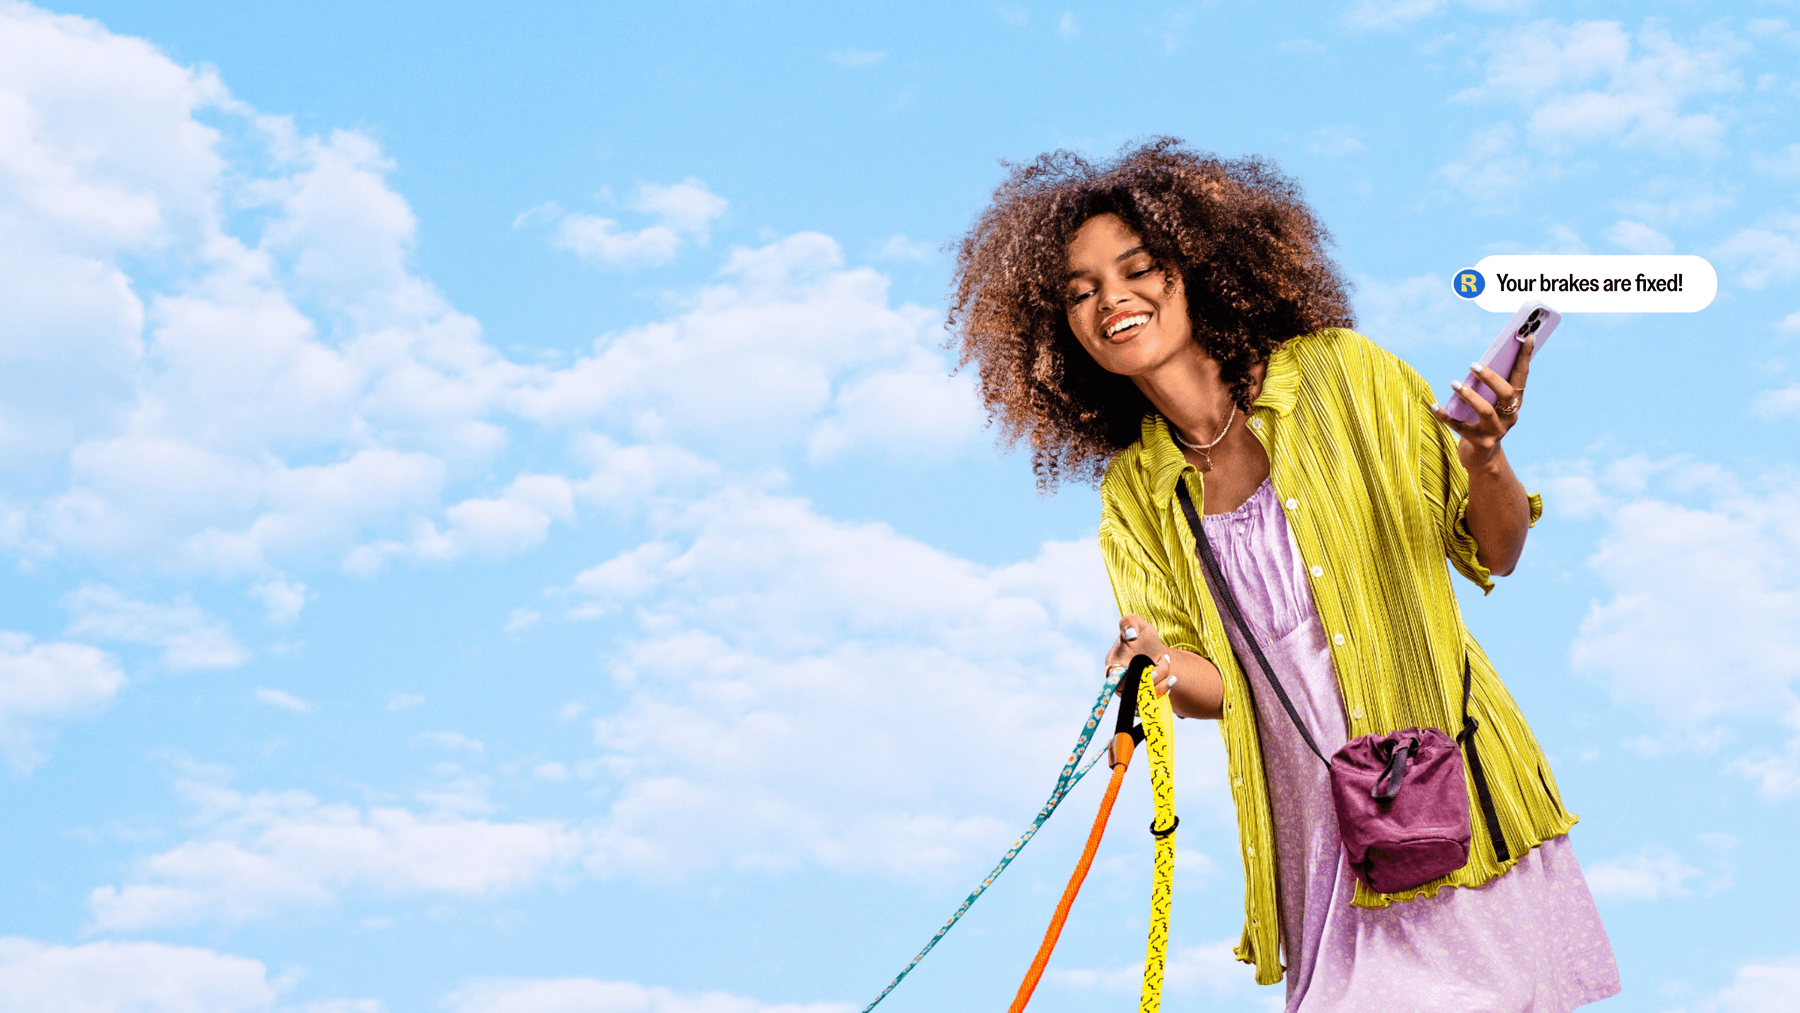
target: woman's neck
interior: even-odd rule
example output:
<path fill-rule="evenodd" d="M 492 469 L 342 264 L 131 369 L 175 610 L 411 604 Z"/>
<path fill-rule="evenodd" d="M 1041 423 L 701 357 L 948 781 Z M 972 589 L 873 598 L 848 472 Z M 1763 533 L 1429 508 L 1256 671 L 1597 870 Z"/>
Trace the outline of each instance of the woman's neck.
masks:
<path fill-rule="evenodd" d="M 1177 355 L 1150 372 L 1130 377 L 1158 411 L 1190 442 L 1204 442 L 1215 438 L 1223 427 L 1232 407 L 1229 386 L 1222 379 L 1220 363 L 1195 344 L 1188 353 Z"/>

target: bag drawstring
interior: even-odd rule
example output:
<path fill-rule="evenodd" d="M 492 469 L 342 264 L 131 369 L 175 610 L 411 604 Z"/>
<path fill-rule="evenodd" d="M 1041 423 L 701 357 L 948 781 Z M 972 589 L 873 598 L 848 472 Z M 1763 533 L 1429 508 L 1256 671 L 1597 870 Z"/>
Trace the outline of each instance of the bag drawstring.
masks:
<path fill-rule="evenodd" d="M 1394 739 L 1386 740 L 1377 746 L 1378 754 L 1387 752 L 1385 769 L 1376 780 L 1370 794 L 1373 799 L 1382 802 L 1391 802 L 1397 797 L 1403 785 L 1403 780 L 1409 757 L 1419 746 L 1419 738 L 1411 737 L 1404 741 Z"/>

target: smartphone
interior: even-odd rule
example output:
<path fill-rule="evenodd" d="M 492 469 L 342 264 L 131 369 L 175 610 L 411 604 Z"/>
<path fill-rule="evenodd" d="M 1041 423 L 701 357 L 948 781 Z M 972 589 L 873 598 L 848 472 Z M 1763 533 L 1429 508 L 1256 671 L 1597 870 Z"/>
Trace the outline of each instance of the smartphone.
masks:
<path fill-rule="evenodd" d="M 1560 321 L 1560 314 L 1543 302 L 1532 300 L 1522 305 L 1478 362 L 1504 378 L 1509 377 L 1523 341 L 1528 338 L 1535 338 L 1533 349 L 1533 364 Z M 1476 424 L 1480 417 L 1474 408 L 1453 392 L 1446 404 L 1446 414 L 1452 418 L 1468 424 Z M 1491 404 L 1495 401 L 1494 391 L 1471 371 L 1462 382 Z"/>

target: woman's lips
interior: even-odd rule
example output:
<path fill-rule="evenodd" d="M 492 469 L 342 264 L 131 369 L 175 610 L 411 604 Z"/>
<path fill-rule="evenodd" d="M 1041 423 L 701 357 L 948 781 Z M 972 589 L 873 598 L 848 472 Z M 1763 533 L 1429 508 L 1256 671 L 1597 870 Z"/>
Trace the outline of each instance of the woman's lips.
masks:
<path fill-rule="evenodd" d="M 1128 340 L 1144 325 L 1148 323 L 1150 314 L 1140 311 L 1116 315 L 1108 320 L 1105 325 L 1105 335 L 1107 340 L 1116 343 Z"/>

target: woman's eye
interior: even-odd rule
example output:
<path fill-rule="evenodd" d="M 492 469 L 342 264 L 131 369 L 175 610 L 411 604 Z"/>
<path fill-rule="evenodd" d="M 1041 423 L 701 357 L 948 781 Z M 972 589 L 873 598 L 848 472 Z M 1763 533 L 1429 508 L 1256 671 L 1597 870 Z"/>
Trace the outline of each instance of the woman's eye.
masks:
<path fill-rule="evenodd" d="M 1088 290 L 1074 293 L 1069 296 L 1069 302 L 1071 306 L 1083 301 L 1093 294 L 1094 290 Z"/>
<path fill-rule="evenodd" d="M 1155 270 L 1154 266 L 1149 266 L 1130 273 L 1127 277 L 1134 279 L 1145 276 Z"/>

